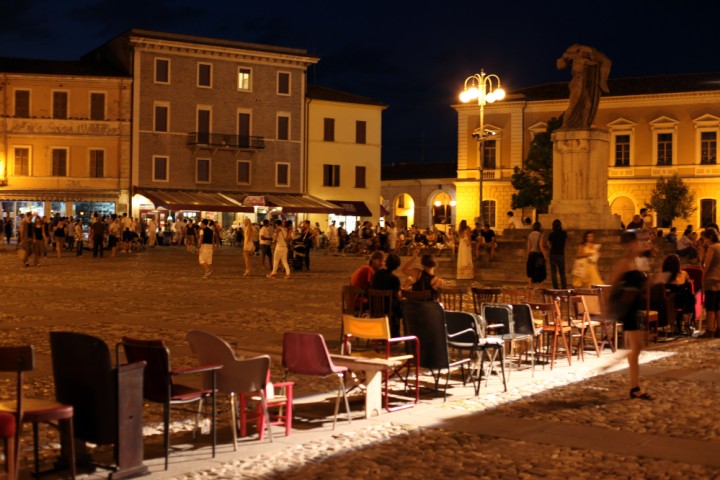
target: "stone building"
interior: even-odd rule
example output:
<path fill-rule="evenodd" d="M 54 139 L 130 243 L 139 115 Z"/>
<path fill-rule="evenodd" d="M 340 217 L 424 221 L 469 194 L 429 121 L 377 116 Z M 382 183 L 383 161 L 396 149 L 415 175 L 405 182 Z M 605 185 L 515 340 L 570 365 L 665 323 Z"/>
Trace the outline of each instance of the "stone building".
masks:
<path fill-rule="evenodd" d="M 0 89 L 2 93 L 0 104 L 0 195 L 3 215 L 12 218 L 22 212 L 50 216 L 56 213 L 68 216 L 88 216 L 92 211 L 115 212 L 115 205 L 128 205 L 130 188 L 130 134 L 132 78 L 114 66 L 97 62 L 75 61 L 51 61 L 0 57 Z"/>
<path fill-rule="evenodd" d="M 609 131 L 608 198 L 612 212 L 619 215 L 626 224 L 647 202 L 658 178 L 679 174 L 695 193 L 697 212 L 689 219 L 676 219 L 677 225 L 692 224 L 697 227 L 717 221 L 716 206 L 720 196 L 720 167 L 717 163 L 717 142 L 720 129 L 720 74 L 691 74 L 633 78 L 619 78 L 609 80 L 610 93 L 602 97 L 593 127 Z M 479 208 L 479 172 L 483 175 L 482 197 L 485 218 L 495 213 L 496 218 L 504 218 L 504 212 L 509 211 L 513 189 L 510 183 L 513 167 L 522 165 L 533 135 L 546 129 L 548 119 L 560 116 L 568 106 L 568 89 L 566 83 L 554 83 L 513 90 L 506 100 L 485 106 L 485 129 L 495 133 L 493 139 L 485 142 L 483 169 L 478 168 L 479 148 L 472 134 L 479 125 L 478 105 L 454 105 L 458 115 L 457 219 L 477 216 Z M 664 220 L 655 218 L 656 225 L 665 224 Z"/>

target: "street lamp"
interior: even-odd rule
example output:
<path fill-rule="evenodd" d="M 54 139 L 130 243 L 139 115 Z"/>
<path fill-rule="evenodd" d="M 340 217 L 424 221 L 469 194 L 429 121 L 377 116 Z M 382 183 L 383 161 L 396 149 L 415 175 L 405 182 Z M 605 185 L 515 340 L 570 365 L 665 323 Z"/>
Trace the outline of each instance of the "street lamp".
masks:
<path fill-rule="evenodd" d="M 505 98 L 505 92 L 501 87 L 500 78 L 494 74 L 486 74 L 482 68 L 480 73 L 469 76 L 465 81 L 463 90 L 460 95 L 460 101 L 465 104 L 477 99 L 480 113 L 480 121 L 479 128 L 473 133 L 473 137 L 478 141 L 479 150 L 478 161 L 479 185 L 479 218 L 481 226 L 484 223 L 482 207 L 483 197 L 483 171 L 484 141 L 490 136 L 494 136 L 496 132 L 486 131 L 484 127 L 484 108 L 486 104 L 501 100 Z"/>
<path fill-rule="evenodd" d="M 439 209 L 442 205 L 443 209 L 443 214 L 442 223 L 445 227 L 445 231 L 447 234 L 447 226 L 450 222 L 449 217 L 449 213 L 448 208 L 452 209 L 456 204 L 455 200 L 451 200 L 449 204 L 441 202 L 439 199 L 434 202 L 436 209 Z M 452 211 L 450 209 L 450 214 Z"/>

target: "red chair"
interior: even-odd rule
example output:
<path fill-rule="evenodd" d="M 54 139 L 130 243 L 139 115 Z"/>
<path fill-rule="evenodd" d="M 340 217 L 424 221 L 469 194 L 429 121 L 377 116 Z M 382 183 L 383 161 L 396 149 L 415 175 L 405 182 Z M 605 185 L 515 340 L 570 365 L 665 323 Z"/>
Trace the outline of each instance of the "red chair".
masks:
<path fill-rule="evenodd" d="M 237 432 L 239 419 L 241 436 L 246 436 L 248 422 L 257 421 L 259 438 L 263 440 L 265 429 L 271 426 L 284 425 L 286 437 L 290 435 L 292 424 L 292 400 L 293 382 L 270 383 L 269 356 L 264 356 L 248 359 L 237 359 L 229 343 L 208 332 L 193 330 L 188 333 L 188 340 L 192 350 L 199 358 L 201 364 L 218 364 L 224 366 L 217 374 L 217 389 L 219 393 L 229 394 L 231 401 L 232 425 L 234 449 L 237 450 Z M 247 407 L 248 397 L 257 403 L 254 415 L 248 416 Z M 206 387 L 209 386 L 209 379 L 206 374 Z M 267 357 L 267 362 L 257 359 Z M 280 389 L 279 393 L 274 392 L 276 387 Z"/>
<path fill-rule="evenodd" d="M 31 423 L 33 427 L 35 475 L 46 473 L 39 470 L 38 427 L 40 423 L 49 423 L 53 421 L 58 421 L 58 427 L 61 433 L 62 450 L 72 478 L 76 477 L 73 423 L 73 407 L 52 400 L 23 398 L 22 391 L 24 372 L 33 370 L 35 365 L 34 351 L 31 345 L 14 347 L 12 346 L 0 347 L 0 372 L 17 372 L 15 400 L 0 402 L 0 411 L 13 416 L 15 428 L 12 452 L 13 461 L 8 455 L 8 471 L 10 471 L 10 463 L 14 462 L 12 474 L 17 477 L 19 468 L 19 442 L 23 423 Z M 6 439 L 6 452 L 8 443 Z"/>
<path fill-rule="evenodd" d="M 171 370 L 170 365 L 170 353 L 162 340 L 140 340 L 127 337 L 123 337 L 122 344 L 128 363 L 146 361 L 145 374 L 143 380 L 143 398 L 149 402 L 163 403 L 165 470 L 168 470 L 169 454 L 169 437 L 170 415 L 172 405 L 178 405 L 198 402 L 199 406 L 196 418 L 196 432 L 199 414 L 204 399 L 210 398 L 212 403 L 211 431 L 212 439 L 212 457 L 215 458 L 216 442 L 216 372 L 223 367 L 219 365 L 209 365 L 181 370 Z M 210 372 L 211 378 L 211 388 L 196 388 L 176 383 L 173 377 L 191 374 L 205 373 Z"/>
<path fill-rule="evenodd" d="M 335 429 L 339 408 L 340 395 L 343 397 L 348 417 L 348 423 L 351 423 L 351 415 L 345 388 L 344 375 L 348 372 L 348 368 L 335 366 L 331 358 L 322 334 L 312 333 L 298 333 L 286 332 L 283 337 L 282 364 L 287 373 L 300 375 L 324 377 L 331 376 L 337 376 L 339 383 L 339 388 L 336 399 L 333 423 Z"/>
<path fill-rule="evenodd" d="M 16 428 L 15 416 L 9 413 L 0 412 L 0 436 L 3 440 L 4 445 L 5 463 L 7 476 L 8 480 L 16 480 L 17 477 L 16 472 L 15 442 Z"/>
<path fill-rule="evenodd" d="M 696 301 L 694 314 L 694 327 L 697 331 L 701 329 L 701 322 L 704 298 L 702 279 L 703 278 L 702 269 L 698 267 L 689 266 L 682 269 L 687 272 L 692 284 L 693 291 Z"/>

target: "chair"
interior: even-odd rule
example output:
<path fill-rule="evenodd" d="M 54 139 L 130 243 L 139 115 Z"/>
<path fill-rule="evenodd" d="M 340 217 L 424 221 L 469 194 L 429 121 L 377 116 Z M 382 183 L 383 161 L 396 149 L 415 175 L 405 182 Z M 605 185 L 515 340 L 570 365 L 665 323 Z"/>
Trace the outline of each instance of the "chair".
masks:
<path fill-rule="evenodd" d="M 529 288 L 515 288 L 509 289 L 503 287 L 501 297 L 497 300 L 489 303 L 497 303 L 499 300 L 503 303 L 517 304 L 518 303 L 531 303 L 533 295 L 533 290 Z"/>
<path fill-rule="evenodd" d="M 465 366 L 471 359 L 466 358 L 455 361 L 450 360 L 448 348 L 448 342 L 454 338 L 457 334 L 448 335 L 445 319 L 445 311 L 438 302 L 430 301 L 418 301 L 408 300 L 402 304 L 404 326 L 407 334 L 417 337 L 421 345 L 419 367 L 430 370 L 434 380 L 436 393 L 438 391 L 440 378 L 442 371 L 447 371 L 443 397 L 446 400 L 451 369 L 460 366 L 463 384 L 466 385 Z M 475 388 L 475 381 L 471 374 L 470 379 Z"/>
<path fill-rule="evenodd" d="M 404 299 L 418 301 L 430 301 L 432 297 L 432 290 L 422 290 L 416 291 L 410 290 L 406 290 L 402 289 L 401 292 L 401 297 Z"/>
<path fill-rule="evenodd" d="M 292 414 L 293 382 L 270 383 L 270 365 L 268 356 L 261 356 L 247 359 L 237 359 L 232 348 L 226 341 L 208 332 L 192 330 L 187 336 L 192 352 L 197 355 L 201 364 L 211 364 L 222 365 L 222 369 L 217 371 L 217 392 L 229 395 L 231 402 L 231 413 L 234 451 L 237 451 L 237 432 L 239 424 L 241 436 L 245 436 L 248 421 L 257 421 L 259 440 L 263 439 L 266 427 L 272 442 L 271 426 L 280 425 L 285 427 L 285 435 L 290 436 L 292 424 Z M 248 418 L 246 405 L 248 396 L 258 403 L 252 418 Z M 206 374 L 204 380 L 204 388 L 210 388 L 212 379 Z M 270 414 L 271 409 L 278 409 L 278 414 Z M 276 393 L 274 388 L 280 388 L 280 392 Z M 262 360 L 267 357 L 268 361 Z"/>
<path fill-rule="evenodd" d="M 480 315 L 482 314 L 482 306 L 486 303 L 497 303 L 502 290 L 498 288 L 491 288 L 471 287 L 471 293 L 473 300 L 473 305 L 475 314 Z"/>
<path fill-rule="evenodd" d="M 345 355 L 351 355 L 351 341 L 352 337 L 380 342 L 384 342 L 385 346 L 384 352 L 374 351 L 355 352 L 354 355 L 370 358 L 381 358 L 389 360 L 400 361 L 404 363 L 392 372 L 384 371 L 384 388 L 383 395 L 385 407 L 388 412 L 414 407 L 419 401 L 419 369 L 417 359 L 420 355 L 420 345 L 418 340 L 415 336 L 391 337 L 390 329 L 387 316 L 372 318 L 357 317 L 349 315 L 343 315 L 343 329 L 345 337 L 342 347 L 341 353 Z M 404 381 L 406 388 L 411 367 L 414 363 L 415 367 L 414 402 L 392 407 L 390 405 L 389 380 L 403 368 L 407 370 Z M 405 341 L 407 354 L 392 355 L 391 346 Z M 414 343 L 414 348 L 407 347 L 407 343 Z"/>
<path fill-rule="evenodd" d="M 216 442 L 216 390 L 217 372 L 222 365 L 209 365 L 180 370 L 172 370 L 170 364 L 170 353 L 162 340 L 141 340 L 123 336 L 121 344 L 129 363 L 146 361 L 145 375 L 143 381 L 143 398 L 148 401 L 163 404 L 165 465 L 165 470 L 168 470 L 170 445 L 169 434 L 171 406 L 198 402 L 198 411 L 196 415 L 196 432 L 198 426 L 200 413 L 204 399 L 209 397 L 212 403 L 211 412 L 212 458 L 215 458 Z M 192 374 L 199 374 L 211 371 L 212 388 L 195 388 L 174 382 L 176 377 Z"/>
<path fill-rule="evenodd" d="M 496 332 L 488 336 L 491 338 L 499 338 L 505 343 L 510 343 L 510 353 L 512 354 L 517 343 L 529 343 L 534 349 L 535 343 L 535 332 L 531 314 L 529 308 L 520 313 L 517 319 L 515 317 L 515 305 L 521 304 L 497 304 L 488 303 L 483 305 L 482 316 L 488 324 L 488 329 L 492 328 Z M 532 369 L 534 373 L 535 355 L 533 351 Z M 518 367 L 520 366 L 522 357 L 518 354 Z M 517 326 L 521 324 L 521 328 L 516 331 Z M 522 310 L 521 307 L 516 310 Z M 530 351 L 526 348 L 526 352 Z"/>
<path fill-rule="evenodd" d="M 562 340 L 569 366 L 571 366 L 571 359 L 572 355 L 569 343 L 569 336 L 571 331 L 571 327 L 562 321 L 560 309 L 557 301 L 554 300 L 550 303 L 531 303 L 529 306 L 533 312 L 539 313 L 543 322 L 541 333 L 547 337 L 551 337 L 545 343 L 546 355 L 550 357 L 551 370 L 553 369 L 558 350 L 558 339 Z"/>
<path fill-rule="evenodd" d="M 149 471 L 143 464 L 143 384 L 144 362 L 114 366 L 110 350 L 106 343 L 99 338 L 81 333 L 55 331 L 49 333 L 54 381 L 57 401 L 73 406 L 75 446 L 79 458 L 93 466 L 95 465 L 88 456 L 86 443 L 97 445 L 113 445 L 114 465 L 106 467 L 112 469 L 111 478 L 118 479 L 145 474 Z"/>
<path fill-rule="evenodd" d="M 282 364 L 287 373 L 300 375 L 324 377 L 331 376 L 337 376 L 339 383 L 339 389 L 337 394 L 333 422 L 333 429 L 335 429 L 339 407 L 340 395 L 344 399 L 349 425 L 351 421 L 351 414 L 345 388 L 344 376 L 348 371 L 348 367 L 335 366 L 331 358 L 324 339 L 322 335 L 317 333 L 286 332 L 283 336 Z"/>
<path fill-rule="evenodd" d="M 616 321 L 610 317 L 606 310 L 602 290 L 598 288 L 591 288 L 589 289 L 575 289 L 576 295 L 582 296 L 583 302 L 575 302 L 576 311 L 576 315 L 580 316 L 586 310 L 591 320 L 591 325 L 592 329 L 600 327 L 601 335 L 598 352 L 602 352 L 607 343 L 613 352 L 617 351 L 614 339 L 616 335 L 615 329 L 617 325 Z"/>
<path fill-rule="evenodd" d="M 459 312 L 463 311 L 463 302 L 464 296 L 467 292 L 467 288 L 463 287 L 443 287 L 439 293 L 439 298 L 440 302 L 446 310 Z"/>
<path fill-rule="evenodd" d="M 0 436 L 3 440 L 3 444 L 5 459 L 5 465 L 6 475 L 8 480 L 16 480 L 17 476 L 16 471 L 16 459 L 15 454 L 16 446 L 16 441 L 15 437 L 16 431 L 15 415 L 4 412 L 0 412 Z"/>
<path fill-rule="evenodd" d="M 468 350 L 471 362 L 475 360 L 478 353 L 480 358 L 479 372 L 475 395 L 478 396 L 482 377 L 484 374 L 486 381 L 486 387 L 495 362 L 498 357 L 500 361 L 504 391 L 507 391 L 504 360 L 504 342 L 500 338 L 486 338 L 485 323 L 482 317 L 470 312 L 452 311 L 446 310 L 445 317 L 448 334 L 452 336 L 448 340 L 448 347 L 462 351 Z M 484 371 L 484 363 L 486 356 L 491 363 L 488 371 Z"/>
<path fill-rule="evenodd" d="M 76 476 L 73 423 L 73 406 L 64 404 L 51 400 L 23 398 L 22 392 L 24 377 L 24 372 L 33 370 L 35 366 L 34 348 L 30 345 L 25 346 L 6 346 L 0 347 L 0 372 L 16 372 L 16 387 L 14 400 L 0 402 L 0 412 L 12 414 L 15 420 L 15 435 L 10 448 L 12 457 L 7 457 L 8 471 L 12 462 L 12 473 L 16 478 L 19 473 L 19 445 L 22 427 L 23 423 L 31 423 L 33 427 L 35 475 L 46 473 L 39 470 L 39 448 L 38 441 L 39 431 L 38 427 L 40 422 L 47 423 L 57 420 L 61 435 L 62 450 L 73 480 Z"/>
<path fill-rule="evenodd" d="M 587 338 L 586 332 L 590 331 L 590 336 L 592 340 L 594 348 L 598 357 L 600 356 L 600 350 L 594 330 L 602 324 L 597 320 L 592 319 L 589 309 L 586 302 L 586 297 L 582 295 L 574 295 L 570 297 L 570 302 L 574 315 L 571 316 L 572 325 L 580 332 L 578 340 L 578 348 L 582 350 L 582 355 L 584 359 L 585 342 Z"/>
<path fill-rule="evenodd" d="M 702 279 L 702 268 L 689 266 L 683 268 L 688 274 L 691 281 L 696 301 L 694 313 L 695 330 L 701 330 L 702 324 L 701 325 L 704 297 L 702 286 L 703 288 Z"/>
<path fill-rule="evenodd" d="M 661 282 L 652 286 L 648 280 L 645 290 L 646 309 L 637 313 L 643 316 L 645 325 L 644 340 L 645 346 L 652 341 L 657 342 L 661 315 L 666 308 L 664 286 Z"/>
<path fill-rule="evenodd" d="M 361 315 L 363 308 L 363 304 L 366 298 L 366 292 L 361 288 L 350 285 L 345 285 L 342 287 L 341 300 L 341 314 Z"/>

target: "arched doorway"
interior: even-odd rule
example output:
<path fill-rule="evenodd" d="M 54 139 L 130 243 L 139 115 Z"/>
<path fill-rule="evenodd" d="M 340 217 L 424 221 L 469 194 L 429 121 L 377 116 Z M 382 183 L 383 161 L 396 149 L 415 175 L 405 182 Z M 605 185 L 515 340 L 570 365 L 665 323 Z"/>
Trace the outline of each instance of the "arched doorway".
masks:
<path fill-rule="evenodd" d="M 409 194 L 401 193 L 394 199 L 393 204 L 394 217 L 397 229 L 406 229 L 415 222 L 415 203 L 413 199 Z"/>
<path fill-rule="evenodd" d="M 443 191 L 439 191 L 430 196 L 430 213 L 431 223 L 435 229 L 447 232 L 448 227 L 453 224 L 455 202 L 449 194 Z"/>
<path fill-rule="evenodd" d="M 624 225 L 626 225 L 632 221 L 632 219 L 636 212 L 635 204 L 629 197 L 621 196 L 612 201 L 611 208 L 611 213 L 619 215 Z"/>

